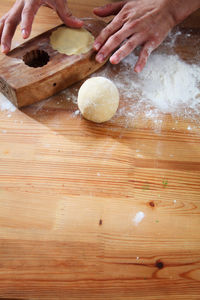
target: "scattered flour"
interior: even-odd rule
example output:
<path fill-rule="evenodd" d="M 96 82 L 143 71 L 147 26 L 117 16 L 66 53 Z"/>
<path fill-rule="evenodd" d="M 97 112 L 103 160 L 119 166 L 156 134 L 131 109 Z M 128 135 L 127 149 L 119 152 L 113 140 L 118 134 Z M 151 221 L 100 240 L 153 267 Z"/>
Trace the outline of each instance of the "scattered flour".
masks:
<path fill-rule="evenodd" d="M 178 31 L 171 31 L 168 35 L 168 36 L 164 42 L 163 43 L 170 48 L 173 48 L 174 47 L 178 37 L 182 34 L 180 30 L 176 30 Z M 186 37 L 190 36 L 189 32 L 188 34 L 187 32 Z"/>
<path fill-rule="evenodd" d="M 77 109 L 74 113 L 75 115 L 79 115 L 80 113 L 79 109 L 78 111 Z"/>
<path fill-rule="evenodd" d="M 13 112 L 17 109 L 16 108 L 1 92 L 0 94 L 0 111 L 6 111 Z M 9 114 L 8 117 L 10 117 Z"/>
<path fill-rule="evenodd" d="M 66 97 L 64 98 L 68 101 L 72 101 L 75 104 L 77 104 L 77 97 L 79 88 L 76 87 L 76 85 L 72 87 L 72 88 L 64 90 L 64 91 L 60 93 Z"/>
<path fill-rule="evenodd" d="M 186 63 L 180 59 L 177 55 L 173 55 L 161 54 L 156 53 L 151 56 L 147 65 L 142 72 L 138 75 L 138 79 L 136 84 L 136 88 L 142 89 L 142 97 L 149 101 L 162 112 L 167 113 L 172 113 L 177 111 L 179 107 L 184 105 L 193 106 L 198 102 L 200 102 L 199 77 L 200 79 L 200 67 L 196 65 Z"/>
<path fill-rule="evenodd" d="M 190 45 L 194 52 L 190 61 L 186 61 L 180 58 L 175 49 L 177 39 L 186 39 L 190 37 L 190 33 L 183 33 L 177 31 L 174 33 L 170 33 L 168 37 L 161 47 L 154 51 L 149 58 L 147 64 L 141 73 L 136 74 L 133 69 L 138 57 L 138 49 L 132 53 L 118 65 L 108 64 L 103 68 L 91 76 L 104 76 L 114 81 L 120 91 L 121 101 L 116 117 L 123 117 L 125 127 L 134 121 L 141 117 L 145 122 L 152 121 L 153 125 L 158 132 L 162 129 L 165 114 L 171 114 L 172 117 L 188 119 L 193 122 L 199 122 L 200 108 L 200 51 L 193 40 L 194 46 Z M 116 122 L 114 118 L 111 122 Z M 187 44 L 191 41 L 187 40 Z"/>
<path fill-rule="evenodd" d="M 137 226 L 143 219 L 145 215 L 144 212 L 140 211 L 138 212 L 137 212 L 133 220 L 134 224 Z"/>
<path fill-rule="evenodd" d="M 152 113 L 156 114 L 160 113 L 168 113 L 175 114 L 180 112 L 180 110 L 185 111 L 186 108 L 194 109 L 199 109 L 200 99 L 200 66 L 193 64 L 189 64 L 180 59 L 178 55 L 169 55 L 155 51 L 150 57 L 145 68 L 141 73 L 137 74 L 134 73 L 133 68 L 138 58 L 134 53 L 130 54 L 121 64 L 120 70 L 118 71 L 116 66 L 108 66 L 109 70 L 105 69 L 103 70 L 102 74 L 97 74 L 99 75 L 112 78 L 115 71 L 115 83 L 119 89 L 122 97 L 124 101 L 132 101 L 132 106 L 129 102 L 129 109 L 123 112 L 123 108 L 119 112 L 122 116 L 124 112 L 129 116 L 133 117 L 136 111 L 146 106 L 145 114 L 147 118 L 152 117 Z M 161 124 L 163 120 L 156 120 L 156 122 Z"/>

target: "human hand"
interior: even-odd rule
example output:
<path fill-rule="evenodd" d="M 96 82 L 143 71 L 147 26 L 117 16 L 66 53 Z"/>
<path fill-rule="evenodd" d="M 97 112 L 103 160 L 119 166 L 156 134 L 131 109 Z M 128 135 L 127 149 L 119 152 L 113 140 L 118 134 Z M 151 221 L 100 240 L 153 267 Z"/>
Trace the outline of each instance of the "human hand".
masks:
<path fill-rule="evenodd" d="M 72 27 L 78 28 L 82 26 L 83 22 L 77 18 L 73 16 L 68 8 L 66 0 L 17 0 L 13 6 L 0 20 L 0 41 L 1 49 L 3 53 L 8 53 L 11 46 L 11 42 L 15 32 L 17 26 L 21 21 L 21 30 L 23 38 L 28 38 L 31 32 L 32 25 L 35 15 L 40 7 L 40 6 L 44 5 L 49 7 L 55 10 L 61 19 L 67 26 Z"/>
<path fill-rule="evenodd" d="M 129 1 L 125 1 L 109 4 L 103 7 L 95 8 L 94 13 L 101 17 L 107 17 L 105 16 L 115 15 L 114 19 L 111 22 L 100 34 L 96 39 L 94 45 L 94 49 L 98 52 L 95 59 L 99 62 L 103 62 L 115 49 L 116 51 L 110 58 L 110 61 L 113 65 L 118 63 L 129 54 L 138 46 L 142 46 L 142 50 L 140 52 L 138 60 L 134 68 L 135 72 L 140 72 L 144 67 L 151 52 L 159 46 L 165 38 L 170 30 L 177 24 L 181 22 L 185 18 L 194 11 L 200 7 L 200 0 L 194 0 L 190 2 L 183 0 L 133 0 Z M 117 51 L 116 49 L 120 46 L 120 47 Z"/>

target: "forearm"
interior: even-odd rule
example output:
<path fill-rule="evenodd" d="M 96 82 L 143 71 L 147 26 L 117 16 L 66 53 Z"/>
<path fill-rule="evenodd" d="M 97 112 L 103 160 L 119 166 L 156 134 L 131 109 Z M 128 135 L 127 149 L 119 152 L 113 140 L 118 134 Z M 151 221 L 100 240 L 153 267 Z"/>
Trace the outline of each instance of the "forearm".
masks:
<path fill-rule="evenodd" d="M 190 15 L 197 10 L 200 9 L 200 0 L 193 0 L 189 1 L 183 0 L 171 0 L 170 3 L 170 10 L 174 18 L 176 24 L 178 24 L 181 22 Z"/>

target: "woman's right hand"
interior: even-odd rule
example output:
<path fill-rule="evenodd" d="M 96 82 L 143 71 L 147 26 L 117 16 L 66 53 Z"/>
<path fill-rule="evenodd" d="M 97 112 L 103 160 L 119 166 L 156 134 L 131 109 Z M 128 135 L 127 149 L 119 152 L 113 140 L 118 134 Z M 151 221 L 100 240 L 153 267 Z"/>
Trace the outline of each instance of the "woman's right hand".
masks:
<path fill-rule="evenodd" d="M 105 6 L 94 9 L 94 13 L 100 17 L 115 16 L 113 19 L 102 31 L 96 39 L 94 44 L 94 48 L 97 52 L 96 60 L 101 64 L 106 58 L 112 54 L 110 61 L 113 64 L 117 64 L 134 50 L 137 46 L 142 46 L 137 63 L 134 69 L 137 72 L 141 72 L 144 67 L 151 52 L 159 46 L 165 38 L 170 30 L 176 25 L 181 22 L 193 12 L 199 8 L 200 8 L 200 0 L 193 0 L 189 1 L 185 0 L 127 0 L 123 1 L 118 1 Z"/>
<path fill-rule="evenodd" d="M 0 41 L 1 49 L 3 53 L 8 53 L 11 47 L 11 43 L 17 26 L 21 21 L 21 29 L 22 35 L 24 39 L 28 38 L 30 34 L 34 18 L 40 6 L 44 5 L 49 7 L 55 10 L 60 18 L 67 26 L 71 27 L 78 28 L 82 27 L 83 22 L 77 18 L 73 16 L 68 8 L 66 0 L 17 0 L 13 6 L 0 20 Z"/>

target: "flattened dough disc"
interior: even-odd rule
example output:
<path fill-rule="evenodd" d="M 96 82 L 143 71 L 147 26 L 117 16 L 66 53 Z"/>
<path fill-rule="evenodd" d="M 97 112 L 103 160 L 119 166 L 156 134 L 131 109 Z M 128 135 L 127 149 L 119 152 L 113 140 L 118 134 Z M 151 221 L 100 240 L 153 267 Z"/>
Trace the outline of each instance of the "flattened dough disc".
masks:
<path fill-rule="evenodd" d="M 93 36 L 90 32 L 83 28 L 79 29 L 70 28 L 63 26 L 53 32 L 50 38 L 50 42 L 53 49 L 56 50 L 61 53 L 68 55 L 77 55 L 86 53 L 93 48 L 92 47 L 94 41 L 94 37 Z"/>

